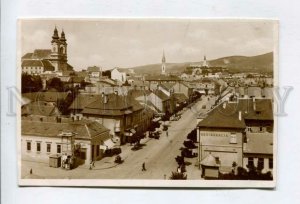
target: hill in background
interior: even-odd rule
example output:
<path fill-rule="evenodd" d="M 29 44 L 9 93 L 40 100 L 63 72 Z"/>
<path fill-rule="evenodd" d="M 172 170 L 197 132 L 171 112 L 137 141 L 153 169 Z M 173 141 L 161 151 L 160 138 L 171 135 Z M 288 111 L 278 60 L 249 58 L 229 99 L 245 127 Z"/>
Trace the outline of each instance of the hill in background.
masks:
<path fill-rule="evenodd" d="M 229 72 L 235 73 L 240 72 L 250 72 L 269 73 L 273 73 L 273 52 L 264 54 L 250 57 L 244 56 L 230 56 L 212 60 L 208 60 L 209 65 L 212 67 L 224 67 L 228 68 Z M 159 74 L 161 71 L 161 63 L 156 63 L 158 64 L 153 64 L 134 67 L 130 68 L 125 69 L 134 69 L 135 72 L 141 74 Z M 183 63 L 166 63 L 166 67 L 167 67 L 166 71 L 174 73 L 175 72 L 182 72 L 191 64 L 198 64 L 202 62 L 185 62 Z"/>

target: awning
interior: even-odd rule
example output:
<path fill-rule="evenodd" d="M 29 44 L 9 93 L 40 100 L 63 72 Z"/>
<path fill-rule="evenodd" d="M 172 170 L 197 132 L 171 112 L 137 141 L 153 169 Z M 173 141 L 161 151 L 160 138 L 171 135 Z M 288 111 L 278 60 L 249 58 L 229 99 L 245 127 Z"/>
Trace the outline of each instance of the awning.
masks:
<path fill-rule="evenodd" d="M 104 149 L 104 150 L 113 148 L 115 145 L 111 139 L 107 139 L 109 140 L 105 140 L 103 145 L 100 145 L 100 149 Z"/>

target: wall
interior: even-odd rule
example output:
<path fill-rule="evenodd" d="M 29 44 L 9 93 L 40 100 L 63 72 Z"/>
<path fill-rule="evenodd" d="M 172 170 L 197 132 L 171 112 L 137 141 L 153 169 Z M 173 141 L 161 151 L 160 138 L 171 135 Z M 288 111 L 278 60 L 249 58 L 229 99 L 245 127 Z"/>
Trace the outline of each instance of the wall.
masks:
<path fill-rule="evenodd" d="M 242 148 L 243 142 L 242 137 L 243 139 L 242 133 L 234 129 L 213 129 L 201 130 L 200 128 L 201 156 L 201 160 L 203 159 L 210 153 L 214 156 L 219 158 L 221 162 L 221 166 L 229 166 L 231 167 L 233 162 L 235 161 L 238 165 L 239 166 L 243 166 L 242 155 Z M 230 140 L 231 142 L 232 133 L 235 133 L 236 143 L 231 143 Z"/>

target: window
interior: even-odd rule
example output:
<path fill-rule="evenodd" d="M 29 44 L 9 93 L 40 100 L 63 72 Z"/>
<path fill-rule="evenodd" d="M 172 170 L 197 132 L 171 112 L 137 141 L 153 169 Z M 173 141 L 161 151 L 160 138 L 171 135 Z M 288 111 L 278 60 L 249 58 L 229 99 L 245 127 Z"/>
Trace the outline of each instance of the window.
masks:
<path fill-rule="evenodd" d="M 249 157 L 248 160 L 248 168 L 251 167 L 255 166 L 254 165 L 254 161 L 253 157 Z"/>
<path fill-rule="evenodd" d="M 269 169 L 273 169 L 273 158 L 269 158 Z"/>
<path fill-rule="evenodd" d="M 35 144 L 37 145 L 36 147 L 37 149 L 36 148 L 37 152 L 40 152 L 41 150 L 41 143 L 39 142 Z"/>
<path fill-rule="evenodd" d="M 27 151 L 31 151 L 31 142 L 28 141 L 27 144 Z"/>
<path fill-rule="evenodd" d="M 57 145 L 57 153 L 61 153 L 61 145 Z"/>
<path fill-rule="evenodd" d="M 51 151 L 51 144 L 47 144 L 47 153 L 50 153 Z"/>
<path fill-rule="evenodd" d="M 262 170 L 264 167 L 264 158 L 258 158 L 258 162 L 257 166 L 258 170 Z"/>
<path fill-rule="evenodd" d="M 236 134 L 235 133 L 231 133 L 230 138 L 230 144 L 236 144 L 237 142 Z"/>

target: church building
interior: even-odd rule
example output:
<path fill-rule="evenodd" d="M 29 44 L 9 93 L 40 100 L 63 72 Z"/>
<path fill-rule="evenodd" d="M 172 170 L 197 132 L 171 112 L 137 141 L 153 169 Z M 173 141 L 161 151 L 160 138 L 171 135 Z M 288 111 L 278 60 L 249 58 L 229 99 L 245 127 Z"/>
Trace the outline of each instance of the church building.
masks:
<path fill-rule="evenodd" d="M 73 71 L 73 67 L 67 63 L 67 42 L 64 31 L 61 32 L 61 36 L 59 36 L 57 28 L 55 27 L 51 42 L 51 49 L 35 49 L 33 53 L 26 53 L 22 58 L 22 73 L 33 74 L 52 73 L 54 72 L 59 73 L 63 73 L 69 71 Z"/>

